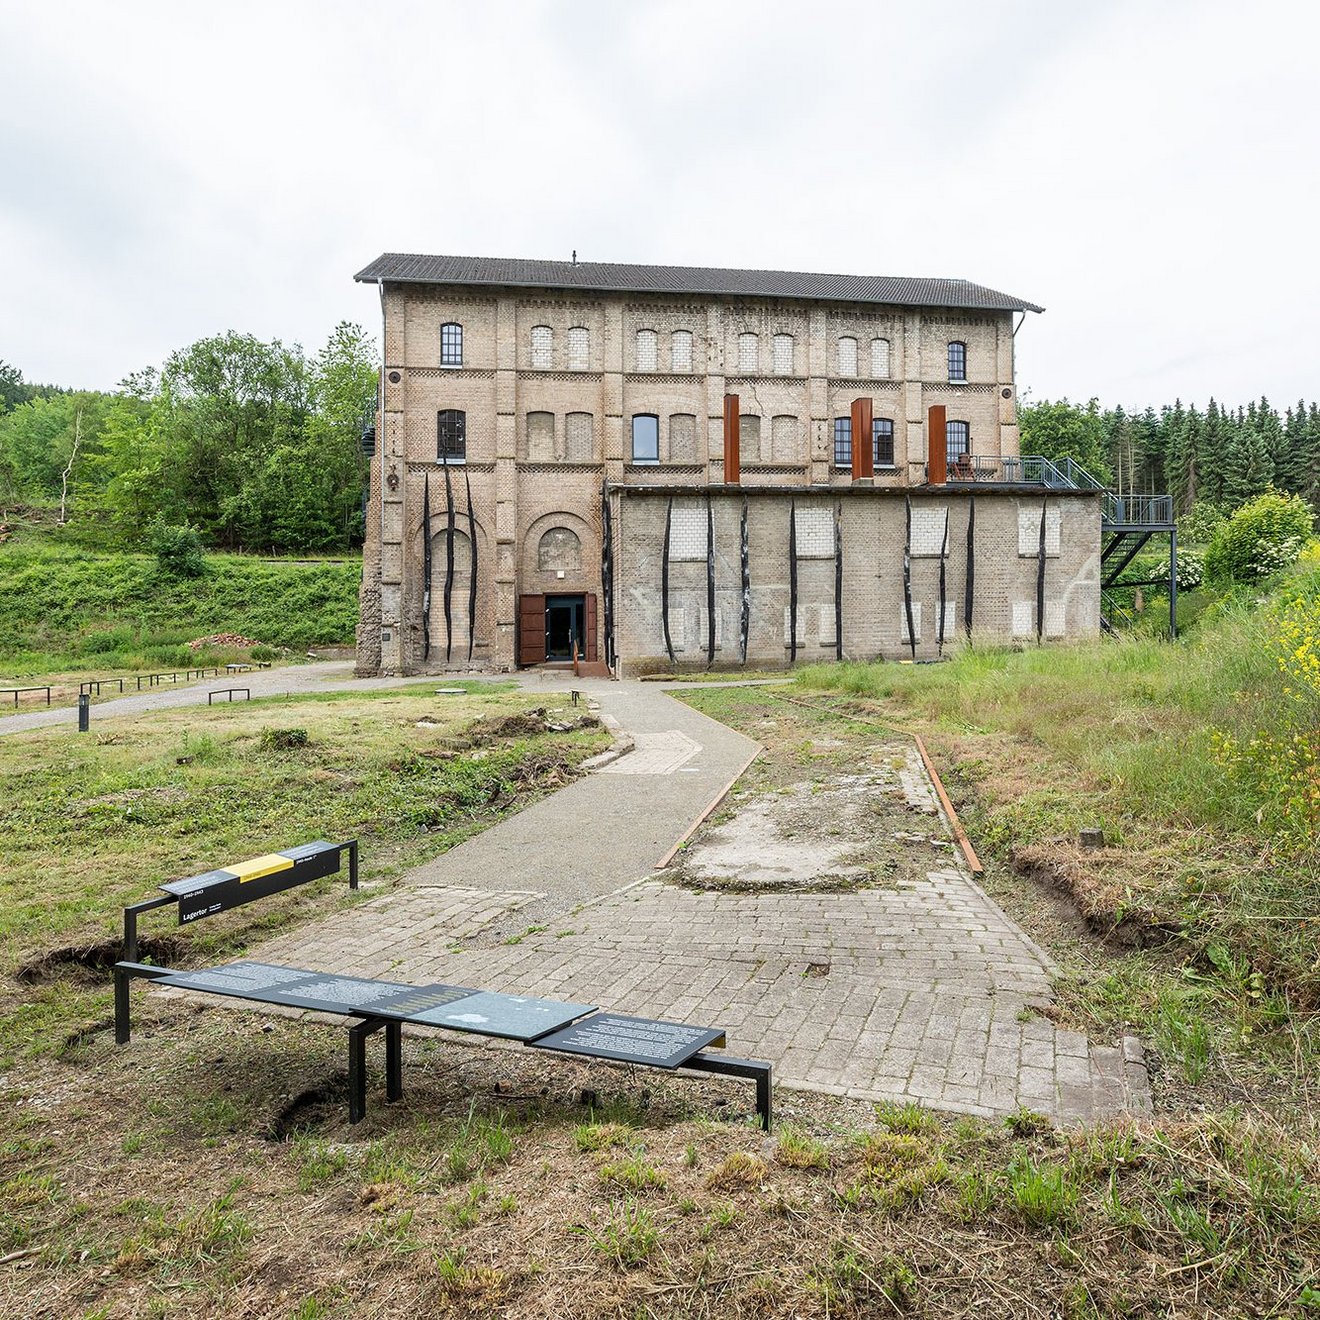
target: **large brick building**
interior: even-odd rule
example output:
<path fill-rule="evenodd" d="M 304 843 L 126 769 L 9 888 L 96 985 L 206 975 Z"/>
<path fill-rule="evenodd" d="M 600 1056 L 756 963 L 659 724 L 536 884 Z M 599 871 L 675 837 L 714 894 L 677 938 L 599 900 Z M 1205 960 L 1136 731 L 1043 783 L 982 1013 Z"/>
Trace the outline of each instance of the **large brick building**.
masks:
<path fill-rule="evenodd" d="M 929 657 L 966 632 L 996 639 L 1092 636 L 1098 629 L 1099 508 L 1094 493 L 1063 486 L 1018 453 L 1013 335 L 1032 303 L 964 281 L 384 254 L 355 278 L 380 285 L 385 351 L 371 473 L 357 662 L 364 673 L 456 668 L 504 669 L 580 653 L 628 672 L 675 664 L 767 666 L 811 658 Z"/>

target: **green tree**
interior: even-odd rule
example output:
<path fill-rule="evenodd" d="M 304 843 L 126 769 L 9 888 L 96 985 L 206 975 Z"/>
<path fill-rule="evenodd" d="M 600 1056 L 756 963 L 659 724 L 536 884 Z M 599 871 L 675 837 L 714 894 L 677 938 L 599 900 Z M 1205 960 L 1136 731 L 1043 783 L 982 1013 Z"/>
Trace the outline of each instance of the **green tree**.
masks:
<path fill-rule="evenodd" d="M 1244 504 L 1216 531 L 1205 556 L 1206 577 L 1213 583 L 1252 583 L 1293 562 L 1312 535 L 1313 514 L 1306 502 L 1299 497 L 1269 490 Z"/>
<path fill-rule="evenodd" d="M 1108 484 L 1113 476 L 1107 452 L 1109 437 L 1097 400 L 1093 398 L 1084 409 L 1066 399 L 1024 405 L 1018 410 L 1021 432 L 1021 452 L 1025 455 L 1038 455 L 1055 462 L 1069 457 L 1098 480 Z"/>

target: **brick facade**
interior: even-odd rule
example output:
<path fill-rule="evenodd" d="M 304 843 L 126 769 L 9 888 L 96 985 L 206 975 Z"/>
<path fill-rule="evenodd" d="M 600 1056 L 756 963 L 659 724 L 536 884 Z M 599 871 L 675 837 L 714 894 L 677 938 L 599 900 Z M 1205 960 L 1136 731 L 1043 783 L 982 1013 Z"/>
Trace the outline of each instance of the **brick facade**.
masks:
<path fill-rule="evenodd" d="M 752 500 L 755 663 L 782 661 L 787 506 L 793 494 L 800 509 L 843 507 L 845 593 L 859 604 L 845 613 L 845 651 L 858 655 L 894 654 L 899 625 L 892 596 L 892 563 L 901 558 L 903 491 L 923 507 L 927 407 L 944 403 L 950 419 L 968 422 L 973 455 L 992 457 L 1017 455 L 1012 312 L 762 298 L 615 293 L 385 281 L 382 389 L 371 475 L 358 646 L 360 672 L 404 673 L 447 666 L 480 668 L 505 670 L 518 663 L 519 598 L 530 595 L 601 596 L 602 490 L 611 489 L 616 511 L 615 640 L 625 669 L 656 662 L 659 603 L 651 600 L 661 557 L 666 496 L 645 496 L 646 490 L 684 488 L 689 503 L 707 488 L 724 491 L 723 398 L 736 392 L 743 420 L 742 485 Z M 1067 531 L 1051 621 L 1073 636 L 1098 627 L 1092 559 L 1098 541 L 1098 514 L 1089 500 L 1057 499 Z M 1011 637 L 1013 593 L 1021 590 L 1016 504 L 1011 496 L 977 497 L 986 521 L 986 630 Z M 834 424 L 859 396 L 873 399 L 874 416 L 893 423 L 894 458 L 864 494 L 834 462 Z M 833 601 L 833 557 L 800 563 L 805 655 L 823 655 L 821 602 Z M 714 502 L 719 526 L 718 591 L 738 591 L 736 499 L 721 493 Z M 460 409 L 466 420 L 466 462 L 443 465 L 437 457 L 437 414 Z M 423 506 L 429 479 L 433 557 L 429 657 L 423 633 Z M 657 417 L 659 462 L 633 462 L 632 417 Z M 675 556 L 673 580 L 687 610 L 688 576 L 706 577 L 704 549 L 697 560 Z M 462 325 L 462 365 L 441 365 L 441 326 Z M 456 510 L 449 633 L 443 609 L 450 501 Z M 949 341 L 966 344 L 967 383 L 948 381 Z M 738 639 L 738 617 L 720 604 L 721 650 L 727 655 Z M 475 518 L 476 608 L 468 618 L 473 555 L 467 512 L 469 485 Z M 955 542 L 964 507 L 957 496 L 944 496 Z M 603 650 L 604 609 L 596 609 L 597 645 Z M 888 365 L 886 377 L 872 377 L 872 364 Z M 921 643 L 932 633 L 928 604 Z M 1003 567 L 991 554 L 1002 541 Z"/>

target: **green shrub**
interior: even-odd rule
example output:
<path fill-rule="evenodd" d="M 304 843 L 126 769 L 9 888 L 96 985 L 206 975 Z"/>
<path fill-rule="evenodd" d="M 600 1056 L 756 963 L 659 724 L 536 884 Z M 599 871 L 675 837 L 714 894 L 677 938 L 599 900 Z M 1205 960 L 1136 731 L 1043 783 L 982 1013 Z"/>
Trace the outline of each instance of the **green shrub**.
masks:
<path fill-rule="evenodd" d="M 1312 535 L 1312 512 L 1302 497 L 1269 491 L 1242 505 L 1219 529 L 1206 552 L 1205 571 L 1209 582 L 1221 584 L 1258 582 L 1297 560 Z"/>
<path fill-rule="evenodd" d="M 276 659 L 277 653 L 273 647 L 263 644 L 252 647 L 250 654 L 253 660 L 259 662 L 270 662 Z"/>
<path fill-rule="evenodd" d="M 1228 515 L 1221 506 L 1211 501 L 1197 500 L 1177 522 L 1177 530 L 1180 540 L 1194 546 L 1207 546 L 1227 520 Z"/>
<path fill-rule="evenodd" d="M 200 533 L 190 525 L 173 526 L 158 522 L 153 526 L 149 538 L 149 549 L 156 555 L 161 571 L 173 577 L 184 578 L 197 578 L 203 576 L 206 570 Z"/>

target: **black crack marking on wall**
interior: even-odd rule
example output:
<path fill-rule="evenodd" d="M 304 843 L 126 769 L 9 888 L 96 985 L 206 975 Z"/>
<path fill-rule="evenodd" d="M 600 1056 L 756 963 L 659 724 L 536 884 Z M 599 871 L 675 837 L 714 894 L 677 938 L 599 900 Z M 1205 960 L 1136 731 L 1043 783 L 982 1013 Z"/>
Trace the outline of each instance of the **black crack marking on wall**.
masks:
<path fill-rule="evenodd" d="M 746 664 L 750 628 L 751 594 L 748 519 L 748 500 L 744 494 L 742 501 L 740 527 L 741 611 L 740 616 L 740 637 L 741 663 Z"/>
<path fill-rule="evenodd" d="M 909 646 L 913 660 L 915 660 L 917 642 L 914 625 L 911 579 L 911 538 L 912 508 L 910 496 L 905 496 L 905 534 L 903 558 L 903 574 L 904 606 L 909 638 Z"/>
<path fill-rule="evenodd" d="M 970 641 L 973 624 L 975 571 L 975 496 L 973 492 L 968 499 L 968 515 L 964 596 L 964 626 L 966 635 Z"/>
<path fill-rule="evenodd" d="M 465 481 L 470 547 L 469 624 L 468 664 L 472 662 L 475 644 L 476 609 L 478 590 L 478 555 L 476 527 L 469 472 L 465 469 Z"/>
<path fill-rule="evenodd" d="M 602 605 L 605 659 L 608 668 L 613 669 L 615 662 L 613 571 L 614 573 L 613 523 L 607 485 L 602 482 L 601 499 L 602 542 Z"/>
<path fill-rule="evenodd" d="M 789 637 L 790 664 L 796 661 L 797 644 L 796 640 L 798 604 L 797 543 L 796 532 L 795 499 L 790 498 L 789 509 L 790 518 L 788 555 L 789 561 L 790 593 Z"/>
<path fill-rule="evenodd" d="M 945 634 L 945 615 L 947 596 L 946 568 L 949 538 L 949 511 L 946 505 L 943 535 L 939 566 L 939 595 L 937 625 L 937 654 L 942 657 Z"/>
<path fill-rule="evenodd" d="M 841 523 L 841 502 L 836 501 L 834 512 L 834 564 L 835 572 L 834 611 L 836 660 L 843 661 L 842 634 L 843 553 Z"/>
<path fill-rule="evenodd" d="M 1046 530 L 1048 501 L 1043 501 L 1042 506 L 1039 534 L 1037 575 L 1036 588 L 1036 626 L 1038 644 L 1043 640 L 1045 600 L 1046 550 Z"/>
<path fill-rule="evenodd" d="M 661 581 L 661 607 L 663 636 L 667 652 L 671 665 L 677 663 L 671 639 L 669 619 L 669 585 L 670 549 L 673 503 L 673 496 L 668 499 L 666 511 L 665 532 L 662 550 Z"/>
<path fill-rule="evenodd" d="M 708 489 L 705 497 L 707 532 L 706 559 L 707 581 L 707 665 L 713 665 L 715 657 L 716 635 L 716 618 L 715 614 L 716 594 L 713 509 L 711 495 Z"/>
<path fill-rule="evenodd" d="M 423 538 L 423 574 L 424 578 L 422 614 L 423 632 L 423 661 L 429 659 L 433 561 L 431 537 L 431 525 L 429 482 L 429 469 L 425 475 L 422 528 Z"/>
<path fill-rule="evenodd" d="M 444 612 L 446 628 L 446 665 L 450 665 L 452 648 L 452 596 L 454 576 L 454 551 L 455 513 L 451 477 L 447 460 L 444 466 L 447 512 L 446 574 L 444 592 Z"/>

